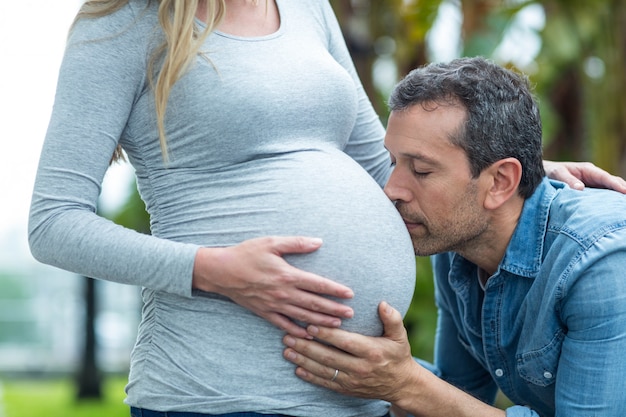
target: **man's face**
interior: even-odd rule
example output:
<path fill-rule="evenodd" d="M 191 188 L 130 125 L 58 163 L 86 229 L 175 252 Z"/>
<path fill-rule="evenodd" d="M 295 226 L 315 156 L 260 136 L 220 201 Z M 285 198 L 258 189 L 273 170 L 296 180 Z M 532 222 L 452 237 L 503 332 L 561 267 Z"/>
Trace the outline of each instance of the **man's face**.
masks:
<path fill-rule="evenodd" d="M 458 131 L 466 116 L 465 110 L 459 106 L 429 106 L 427 111 L 419 103 L 404 111 L 391 113 L 388 123 L 385 144 L 396 164 L 384 191 L 393 202 L 404 220 L 412 240 L 416 255 L 424 256 L 447 251 L 463 252 L 464 248 L 476 241 L 487 229 L 487 213 L 483 208 L 481 196 L 481 180 L 472 178 L 466 154 L 462 149 L 450 143 L 449 137 Z"/>

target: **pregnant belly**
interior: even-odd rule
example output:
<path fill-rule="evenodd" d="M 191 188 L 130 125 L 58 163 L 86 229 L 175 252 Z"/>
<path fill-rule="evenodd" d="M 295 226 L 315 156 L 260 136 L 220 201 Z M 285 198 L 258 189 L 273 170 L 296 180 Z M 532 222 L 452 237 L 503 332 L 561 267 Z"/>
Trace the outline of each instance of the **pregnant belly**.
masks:
<path fill-rule="evenodd" d="M 393 206 L 381 189 L 357 163 L 341 152 L 332 149 L 324 151 L 312 151 L 295 153 L 253 162 L 228 175 L 224 173 L 218 178 L 213 175 L 207 188 L 186 190 L 184 181 L 180 181 L 180 192 L 188 194 L 184 213 L 160 220 L 159 225 L 169 225 L 159 232 L 169 238 L 210 246 L 232 245 L 250 238 L 271 235 L 302 235 L 322 238 L 324 243 L 320 249 L 310 254 L 286 255 L 285 259 L 293 265 L 349 286 L 355 293 L 354 299 L 341 301 L 355 309 L 354 318 L 342 322 L 345 329 L 369 335 L 381 335 L 382 328 L 377 311 L 378 303 L 385 300 L 405 314 L 411 301 L 415 282 L 415 260 L 411 243 L 404 224 Z"/>

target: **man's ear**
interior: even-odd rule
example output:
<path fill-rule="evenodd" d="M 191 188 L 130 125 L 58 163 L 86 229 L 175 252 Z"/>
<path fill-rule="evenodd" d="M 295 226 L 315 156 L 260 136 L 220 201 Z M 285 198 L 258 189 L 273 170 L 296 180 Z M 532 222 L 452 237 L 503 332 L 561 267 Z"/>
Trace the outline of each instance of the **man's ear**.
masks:
<path fill-rule="evenodd" d="M 487 177 L 490 183 L 485 196 L 484 207 L 491 210 L 496 209 L 504 204 L 512 197 L 516 196 L 518 191 L 520 180 L 521 182 L 522 168 L 521 163 L 515 158 L 510 157 L 500 160 L 493 164 L 483 172 Z"/>

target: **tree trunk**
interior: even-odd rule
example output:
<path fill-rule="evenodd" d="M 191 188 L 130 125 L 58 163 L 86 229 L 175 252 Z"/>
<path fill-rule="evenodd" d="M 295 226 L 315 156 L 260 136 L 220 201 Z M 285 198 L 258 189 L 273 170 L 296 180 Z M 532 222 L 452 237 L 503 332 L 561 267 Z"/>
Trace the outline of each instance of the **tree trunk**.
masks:
<path fill-rule="evenodd" d="M 95 321 L 97 308 L 96 297 L 96 283 L 94 279 L 89 278 L 85 278 L 84 304 L 85 308 L 84 333 L 84 341 L 81 364 L 76 376 L 77 399 L 101 399 L 101 387 L 102 377 L 97 363 L 96 352 L 97 343 L 95 332 Z"/>

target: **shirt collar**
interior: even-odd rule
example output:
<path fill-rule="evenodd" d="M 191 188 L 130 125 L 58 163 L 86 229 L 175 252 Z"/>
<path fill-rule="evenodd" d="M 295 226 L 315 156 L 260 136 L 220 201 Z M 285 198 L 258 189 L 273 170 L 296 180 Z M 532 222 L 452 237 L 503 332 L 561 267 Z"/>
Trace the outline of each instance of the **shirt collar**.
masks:
<path fill-rule="evenodd" d="M 544 241 L 548 224 L 549 212 L 552 200 L 555 198 L 558 188 L 564 188 L 564 183 L 554 182 L 545 177 L 534 192 L 525 202 L 517 225 L 501 262 L 498 268 L 514 274 L 526 277 L 534 277 L 538 272 L 542 262 Z"/>

